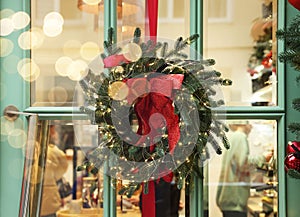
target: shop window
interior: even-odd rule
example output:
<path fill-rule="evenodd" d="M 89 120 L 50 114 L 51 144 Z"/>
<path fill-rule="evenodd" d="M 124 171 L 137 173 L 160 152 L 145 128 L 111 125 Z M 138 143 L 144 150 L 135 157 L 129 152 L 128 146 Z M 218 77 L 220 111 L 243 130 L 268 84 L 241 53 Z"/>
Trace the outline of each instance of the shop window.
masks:
<path fill-rule="evenodd" d="M 212 158 L 204 169 L 206 172 L 204 190 L 208 203 L 206 207 L 210 217 L 222 217 L 222 211 L 234 211 L 247 212 L 249 216 L 277 216 L 278 190 L 277 155 L 277 121 L 273 120 L 227 120 L 230 130 L 227 135 L 231 146 L 229 150 L 223 150 L 223 154 Z"/>
<path fill-rule="evenodd" d="M 232 78 L 233 84 L 228 88 L 223 88 L 224 97 L 228 106 L 277 106 L 277 81 L 278 75 L 276 69 L 276 51 L 277 47 L 275 34 L 277 27 L 276 28 L 277 1 L 250 1 L 246 2 L 238 1 L 226 1 L 230 4 L 232 21 L 228 22 L 220 22 L 214 23 L 210 22 L 211 16 L 223 16 L 221 12 L 218 12 L 218 4 L 211 3 L 217 1 L 222 5 L 225 1 L 216 0 L 214 1 L 204 1 L 204 8 L 209 8 L 208 13 L 206 17 L 208 21 L 204 25 L 205 32 L 204 49 L 204 57 L 213 57 L 216 61 L 216 69 L 222 72 L 227 77 Z M 215 15 L 209 13 L 214 10 Z"/>

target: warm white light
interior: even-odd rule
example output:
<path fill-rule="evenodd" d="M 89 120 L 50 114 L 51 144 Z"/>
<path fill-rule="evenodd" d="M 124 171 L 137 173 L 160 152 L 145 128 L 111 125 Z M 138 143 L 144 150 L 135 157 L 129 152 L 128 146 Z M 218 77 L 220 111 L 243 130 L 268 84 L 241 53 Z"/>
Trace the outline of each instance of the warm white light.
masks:
<path fill-rule="evenodd" d="M 100 3 L 102 1 L 100 0 L 83 0 L 83 2 L 89 5 L 96 5 Z"/>
<path fill-rule="evenodd" d="M 98 46 L 95 42 L 88 42 L 84 43 L 81 47 L 80 52 L 82 58 L 89 61 L 93 59 L 99 54 L 99 50 L 100 50 Z"/>
<path fill-rule="evenodd" d="M 44 24 L 50 22 L 52 22 L 56 24 L 54 25 L 61 26 L 64 24 L 64 19 L 60 13 L 56 12 L 51 12 L 47 14 L 44 18 Z"/>
<path fill-rule="evenodd" d="M 62 76 L 68 76 L 68 72 L 69 74 L 68 68 L 71 64 L 73 62 L 71 58 L 66 56 L 62 57 L 61 57 L 56 61 L 55 65 L 55 69 L 58 74 Z"/>
<path fill-rule="evenodd" d="M 24 65 L 31 62 L 31 59 L 29 58 L 24 58 L 20 60 L 17 65 L 17 70 L 20 74 L 21 69 L 23 66 Z"/>
<path fill-rule="evenodd" d="M 21 48 L 25 50 L 27 50 L 31 49 L 31 33 L 28 31 L 21 33 L 18 39 L 18 43 L 20 47 Z"/>
<path fill-rule="evenodd" d="M 33 28 L 30 30 L 31 34 L 31 49 L 35 49 L 41 47 L 42 43 L 43 44 L 45 36 L 43 33 L 43 31 L 39 28 Z"/>
<path fill-rule="evenodd" d="M 12 53 L 14 46 L 13 42 L 11 40 L 4 38 L 0 38 L 0 57 L 4 57 L 10 55 Z"/>
<path fill-rule="evenodd" d="M 138 44 L 134 43 L 130 43 L 126 44 L 123 48 L 123 54 L 126 59 L 130 61 L 136 61 L 142 56 L 142 52 L 141 48 Z"/>
<path fill-rule="evenodd" d="M 115 100 L 121 100 L 125 99 L 128 95 L 129 89 L 125 82 L 120 81 L 116 81 L 111 84 L 108 89 L 108 93 L 111 98 Z"/>
<path fill-rule="evenodd" d="M 12 19 L 11 17 L 13 23 L 14 29 L 22 29 L 26 27 L 30 22 L 30 16 L 26 13 L 22 11 L 20 11 L 13 14 Z"/>
<path fill-rule="evenodd" d="M 50 37 L 55 37 L 62 33 L 63 28 L 64 20 L 61 14 L 60 14 L 56 12 L 50 12 L 45 16 L 44 21 L 43 30 L 45 34 L 46 35 Z"/>
<path fill-rule="evenodd" d="M 23 148 L 21 147 L 25 146 L 27 138 L 27 135 L 24 130 L 19 129 L 15 129 L 11 131 L 10 132 L 7 139 L 10 146 L 11 146 L 15 148 Z"/>
<path fill-rule="evenodd" d="M 12 16 L 15 12 L 13 10 L 9 9 L 4 9 L 0 11 L 0 18 L 7 18 Z"/>
<path fill-rule="evenodd" d="M 68 76 L 71 80 L 78 81 L 80 80 L 87 75 L 88 71 L 88 67 L 86 63 L 87 62 L 85 62 L 81 60 L 75 60 L 77 61 L 73 61 L 68 68 Z"/>
<path fill-rule="evenodd" d="M 12 33 L 14 29 L 14 26 L 12 20 L 8 18 L 3 18 L 5 19 L 1 19 L 0 22 L 0 36 L 6 36 Z"/>
<path fill-rule="evenodd" d="M 44 23 L 43 28 L 44 34 L 49 37 L 55 37 L 61 34 L 63 29 L 62 26 L 56 24 L 56 21 L 52 21 L 54 20 L 50 21 L 47 21 L 47 23 Z"/>
<path fill-rule="evenodd" d="M 18 71 L 21 76 L 22 76 L 25 81 L 31 82 L 37 80 L 40 74 L 40 70 L 39 66 L 32 60 L 30 59 L 22 59 L 18 64 Z"/>

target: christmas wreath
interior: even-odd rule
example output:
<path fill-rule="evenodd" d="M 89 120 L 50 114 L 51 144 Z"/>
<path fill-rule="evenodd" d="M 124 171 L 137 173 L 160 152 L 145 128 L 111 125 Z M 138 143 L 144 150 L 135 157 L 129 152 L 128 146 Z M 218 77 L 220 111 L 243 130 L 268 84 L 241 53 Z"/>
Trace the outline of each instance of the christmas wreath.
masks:
<path fill-rule="evenodd" d="M 201 168 L 210 157 L 212 149 L 217 155 L 222 153 L 219 140 L 222 140 L 224 147 L 229 149 L 229 144 L 225 135 L 226 127 L 219 119 L 217 114 L 224 114 L 224 110 L 220 109 L 220 113 L 217 112 L 217 108 L 223 105 L 224 101 L 218 97 L 218 85 L 231 85 L 231 80 L 221 78 L 221 73 L 210 68 L 216 62 L 212 59 L 190 60 L 185 52 L 189 45 L 197 40 L 199 35 L 195 34 L 185 39 L 179 36 L 171 50 L 168 42 L 157 42 L 150 39 L 144 43 L 141 39 L 141 30 L 136 28 L 133 39 L 122 47 L 113 43 L 114 34 L 113 29 L 109 29 L 108 40 L 104 42 L 105 53 L 100 54 L 104 64 L 103 73 L 96 75 L 90 70 L 85 78 L 79 82 L 84 96 L 84 103 L 81 107 L 81 111 L 88 115 L 90 122 L 98 126 L 99 136 L 99 145 L 89 154 L 88 159 L 78 170 L 86 169 L 93 173 L 98 173 L 99 168 L 106 164 L 105 172 L 118 179 L 128 180 L 129 184 L 118 193 L 130 196 L 143 184 L 146 193 L 148 181 L 163 179 L 168 180 L 176 178 L 178 188 L 181 189 L 185 179 L 187 183 L 191 181 L 191 175 L 202 177 Z"/>

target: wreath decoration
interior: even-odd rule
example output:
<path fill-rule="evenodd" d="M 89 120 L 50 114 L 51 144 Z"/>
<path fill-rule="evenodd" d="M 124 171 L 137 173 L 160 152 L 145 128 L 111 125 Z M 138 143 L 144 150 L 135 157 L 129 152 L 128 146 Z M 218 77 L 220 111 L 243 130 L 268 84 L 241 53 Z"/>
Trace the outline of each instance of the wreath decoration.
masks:
<path fill-rule="evenodd" d="M 108 30 L 108 40 L 104 42 L 105 53 L 100 54 L 105 68 L 102 74 L 96 75 L 90 69 L 86 77 L 79 82 L 84 94 L 84 105 L 80 107 L 81 111 L 87 114 L 92 124 L 98 125 L 99 137 L 98 146 L 89 154 L 88 159 L 78 170 L 87 170 L 94 174 L 98 173 L 99 168 L 106 164 L 106 172 L 118 179 L 129 180 L 128 184 L 119 193 L 130 197 L 143 183 L 146 194 L 148 181 L 155 180 L 172 176 L 176 180 L 179 190 L 183 187 L 184 180 L 190 184 L 192 175 L 202 177 L 201 168 L 210 157 L 209 146 L 218 154 L 222 154 L 219 138 L 227 150 L 229 146 L 225 133 L 227 126 L 217 118 L 216 109 L 224 104 L 223 100 L 213 98 L 218 94 L 215 87 L 219 85 L 231 85 L 231 80 L 222 78 L 221 73 L 210 68 L 216 62 L 212 59 L 190 60 L 184 50 L 199 38 L 198 33 L 185 39 L 179 37 L 174 44 L 173 48 L 169 50 L 169 42 L 156 42 L 150 39 L 146 42 L 142 42 L 140 29 L 136 29 L 132 40 L 122 48 L 116 45 L 113 40 L 114 32 L 112 28 Z M 134 123 L 138 126 L 138 131 L 133 131 Z"/>

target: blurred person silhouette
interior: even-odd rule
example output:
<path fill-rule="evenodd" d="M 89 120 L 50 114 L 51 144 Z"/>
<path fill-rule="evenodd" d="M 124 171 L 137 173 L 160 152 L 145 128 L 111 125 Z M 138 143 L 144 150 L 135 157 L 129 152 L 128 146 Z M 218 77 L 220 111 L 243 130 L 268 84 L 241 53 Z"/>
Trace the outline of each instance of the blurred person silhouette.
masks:
<path fill-rule="evenodd" d="M 217 192 L 216 201 L 218 206 L 222 212 L 223 217 L 247 217 L 247 202 L 250 195 L 250 169 L 261 165 L 270 159 L 272 155 L 249 156 L 249 151 L 248 136 L 253 126 L 247 121 L 239 121 L 235 120 L 229 122 L 229 128 L 230 130 L 227 135 L 230 145 L 230 149 L 223 153 L 222 163 Z"/>
<path fill-rule="evenodd" d="M 47 150 L 47 157 L 43 185 L 42 199 L 41 208 L 41 217 L 56 217 L 56 212 L 62 207 L 63 203 L 58 190 L 57 181 L 62 178 L 67 169 L 68 165 L 67 159 L 65 153 L 61 150 L 55 145 L 55 141 L 57 138 L 57 133 L 54 125 L 50 125 L 50 135 L 49 142 Z"/>

